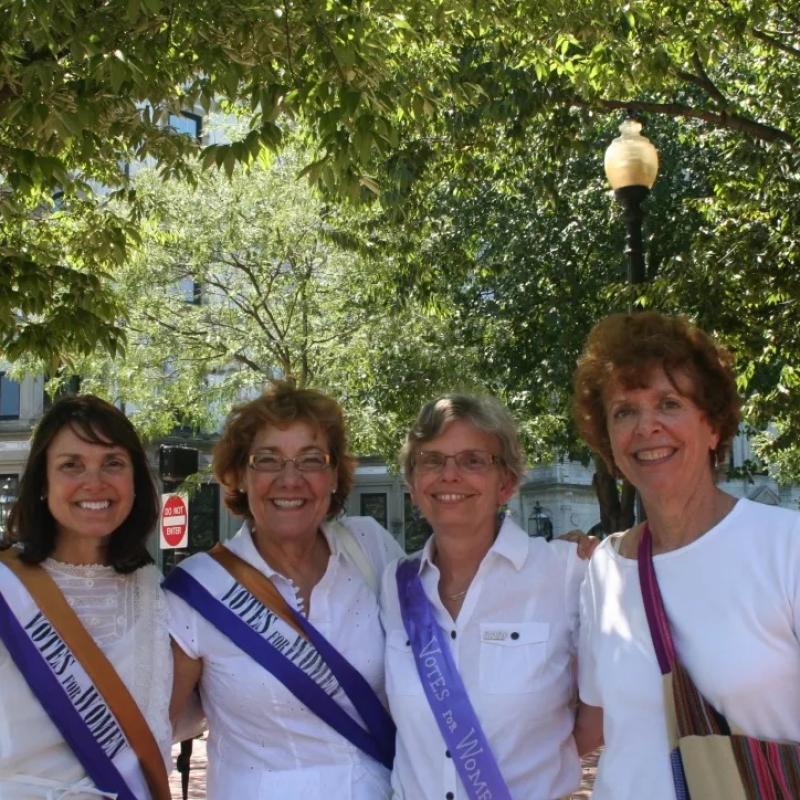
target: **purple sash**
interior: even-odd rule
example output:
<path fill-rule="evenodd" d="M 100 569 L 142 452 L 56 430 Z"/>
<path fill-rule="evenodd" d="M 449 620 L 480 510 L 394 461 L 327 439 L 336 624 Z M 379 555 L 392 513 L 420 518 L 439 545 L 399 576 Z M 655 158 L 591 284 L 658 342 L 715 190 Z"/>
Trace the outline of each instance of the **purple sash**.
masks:
<path fill-rule="evenodd" d="M 394 757 L 395 727 L 387 711 L 367 681 L 306 618 L 295 612 L 296 619 L 367 726 L 367 731 L 357 722 L 305 672 L 280 652 L 254 629 L 221 602 L 184 569 L 177 566 L 163 582 L 164 588 L 179 596 L 242 650 L 276 678 L 299 700 L 321 719 L 354 745 L 391 770 Z"/>
<path fill-rule="evenodd" d="M 131 768 L 130 748 L 115 720 L 112 720 L 105 704 L 64 644 L 49 627 L 47 620 L 39 613 L 23 626 L 0 590 L 0 636 L 15 664 L 36 698 L 97 788 L 106 794 L 115 795 L 121 800 L 133 800 L 150 796 L 142 784 L 141 794 L 133 793 L 121 772 Z M 61 656 L 58 664 L 46 661 L 33 639 L 39 634 L 30 632 L 34 628 L 48 628 L 49 642 L 54 642 L 50 649 L 60 648 Z M 98 719 L 105 719 L 103 730 L 90 730 L 91 724 L 96 728 Z"/>
<path fill-rule="evenodd" d="M 435 620 L 433 610 L 419 579 L 419 559 L 401 561 L 397 567 L 396 578 L 401 613 L 424 691 L 433 714 L 466 792 L 470 800 L 512 800 L 500 771 L 453 659 L 447 637 Z"/>

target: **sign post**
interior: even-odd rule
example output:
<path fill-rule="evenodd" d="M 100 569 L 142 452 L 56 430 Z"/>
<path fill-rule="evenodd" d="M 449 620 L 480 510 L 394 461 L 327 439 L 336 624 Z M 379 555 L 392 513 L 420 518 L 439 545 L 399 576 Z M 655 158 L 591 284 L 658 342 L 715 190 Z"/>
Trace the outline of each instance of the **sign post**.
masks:
<path fill-rule="evenodd" d="M 174 493 L 167 493 L 162 495 L 162 505 L 159 525 L 160 535 L 160 549 L 175 549 L 188 547 L 188 506 L 184 496 Z"/>

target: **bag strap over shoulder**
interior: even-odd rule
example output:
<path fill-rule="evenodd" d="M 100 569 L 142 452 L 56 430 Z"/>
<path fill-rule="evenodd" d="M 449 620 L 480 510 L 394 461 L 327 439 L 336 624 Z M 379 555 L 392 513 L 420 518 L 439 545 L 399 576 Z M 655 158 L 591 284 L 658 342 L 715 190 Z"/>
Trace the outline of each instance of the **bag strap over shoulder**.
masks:
<path fill-rule="evenodd" d="M 150 729 L 134 699 L 110 662 L 86 630 L 58 587 L 46 570 L 39 566 L 26 564 L 19 559 L 15 551 L 8 550 L 0 553 L 0 560 L 12 571 L 25 587 L 39 608 L 78 660 L 114 715 L 137 756 L 154 800 L 170 800 L 171 796 L 166 769 L 160 750 Z"/>
<path fill-rule="evenodd" d="M 344 524 L 338 521 L 332 521 L 330 525 L 337 535 L 340 545 L 377 597 L 379 590 L 378 578 L 374 569 L 366 554 L 354 535 Z"/>
<path fill-rule="evenodd" d="M 638 550 L 638 568 L 643 601 L 653 644 L 662 674 L 670 678 L 664 685 L 666 696 L 668 686 L 674 706 L 674 720 L 670 719 L 679 736 L 719 734 L 730 735 L 730 727 L 725 717 L 710 704 L 696 686 L 688 672 L 678 658 L 671 633 L 669 622 L 657 580 L 652 559 L 652 538 L 649 527 L 646 522 Z"/>
<path fill-rule="evenodd" d="M 269 578 L 243 559 L 224 546 L 218 543 L 207 553 L 234 577 L 236 581 L 246 589 L 263 605 L 272 611 L 304 638 L 308 638 L 304 630 L 298 623 L 290 607 Z"/>

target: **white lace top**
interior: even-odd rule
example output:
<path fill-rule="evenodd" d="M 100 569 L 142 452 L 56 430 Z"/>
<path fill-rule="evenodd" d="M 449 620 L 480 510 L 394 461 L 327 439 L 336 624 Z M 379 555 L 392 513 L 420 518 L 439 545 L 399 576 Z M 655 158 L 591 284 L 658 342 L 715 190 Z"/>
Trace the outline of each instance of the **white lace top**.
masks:
<path fill-rule="evenodd" d="M 111 567 L 101 565 L 73 566 L 47 559 L 43 565 L 59 587 L 87 630 L 113 665 L 141 709 L 168 764 L 171 739 L 168 710 L 172 679 L 172 664 L 166 620 L 166 606 L 160 586 L 161 575 L 154 566 L 144 567 L 129 575 L 119 574 Z M 0 800 L 13 800 L 98 798 L 93 785 L 18 671 L 4 645 L 0 645 Z"/>

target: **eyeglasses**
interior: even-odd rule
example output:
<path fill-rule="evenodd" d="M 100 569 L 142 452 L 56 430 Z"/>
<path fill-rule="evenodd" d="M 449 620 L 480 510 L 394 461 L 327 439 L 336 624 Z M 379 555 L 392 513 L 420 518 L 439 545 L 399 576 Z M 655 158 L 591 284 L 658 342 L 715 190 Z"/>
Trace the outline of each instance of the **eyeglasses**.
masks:
<path fill-rule="evenodd" d="M 298 471 L 305 473 L 318 473 L 328 469 L 331 463 L 331 457 L 329 453 L 315 452 L 304 453 L 294 458 L 286 458 L 273 451 L 261 451 L 249 454 L 247 463 L 250 468 L 257 472 L 279 474 L 290 461 Z"/>
<path fill-rule="evenodd" d="M 456 467 L 463 472 L 474 474 L 486 473 L 493 465 L 502 463 L 502 459 L 486 451 L 473 449 L 461 451 L 452 455 L 447 455 L 441 452 L 432 450 L 421 450 L 416 453 L 415 467 L 419 472 L 437 473 L 443 471 L 448 461 L 452 459 Z"/>

